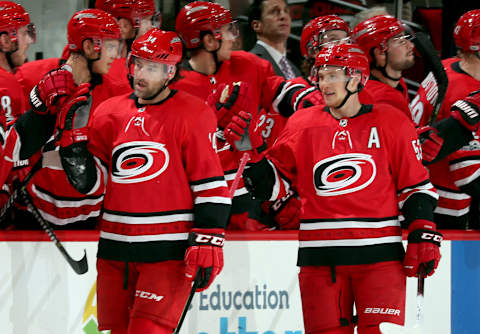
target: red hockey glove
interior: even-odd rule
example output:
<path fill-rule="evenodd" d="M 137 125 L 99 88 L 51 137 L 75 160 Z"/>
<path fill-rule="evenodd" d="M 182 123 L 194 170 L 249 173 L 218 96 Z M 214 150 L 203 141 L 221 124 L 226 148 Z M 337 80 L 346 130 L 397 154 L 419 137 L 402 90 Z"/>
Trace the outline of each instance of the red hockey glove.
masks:
<path fill-rule="evenodd" d="M 39 114 L 46 114 L 48 113 L 54 115 L 59 111 L 65 99 L 75 91 L 76 87 L 72 73 L 65 67 L 52 70 L 43 76 L 43 77 L 30 93 L 30 102 L 33 111 Z"/>
<path fill-rule="evenodd" d="M 322 95 L 320 91 L 315 87 L 307 87 L 297 93 L 293 97 L 293 109 L 296 111 L 300 109 L 306 108 L 318 105 L 322 105 L 325 103 Z"/>
<path fill-rule="evenodd" d="M 453 119 L 454 118 L 470 131 L 474 132 L 478 130 L 479 126 L 480 118 L 480 90 L 477 90 L 464 99 L 456 101 L 452 106 L 451 110 Z"/>
<path fill-rule="evenodd" d="M 301 202 L 294 191 L 290 189 L 288 193 L 284 197 L 277 200 L 273 202 L 266 202 L 270 204 L 267 212 L 272 217 L 282 230 L 295 230 L 299 229 L 300 222 Z"/>
<path fill-rule="evenodd" d="M 257 124 L 252 122 L 251 115 L 241 110 L 238 115 L 233 117 L 231 121 L 224 130 L 224 135 L 227 142 L 233 147 L 240 151 L 249 151 L 251 162 L 256 162 L 262 159 L 261 153 L 266 149 L 266 145 L 261 133 L 260 129 Z M 250 126 L 251 122 L 254 125 Z"/>
<path fill-rule="evenodd" d="M 57 116 L 57 127 L 59 130 L 59 136 L 56 141 L 60 141 L 60 147 L 67 147 L 75 143 L 86 141 L 88 140 L 88 130 L 87 126 L 90 114 L 91 102 L 91 98 L 88 94 L 90 85 L 88 83 L 79 85 L 73 95 L 62 107 Z"/>
<path fill-rule="evenodd" d="M 215 278 L 222 270 L 224 263 L 223 257 L 224 233 L 224 229 L 192 229 L 189 235 L 188 241 L 189 245 L 185 255 L 185 262 L 186 266 L 185 273 L 186 277 L 192 280 L 196 279 L 199 280 L 197 291 L 202 291 L 208 288 Z"/>
<path fill-rule="evenodd" d="M 405 274 L 410 277 L 418 277 L 419 269 L 420 265 L 424 265 L 426 277 L 432 275 L 437 267 L 441 257 L 439 249 L 443 236 L 437 230 L 434 222 L 419 219 L 412 222 L 409 227 L 408 243 L 405 257 L 403 263 Z"/>
<path fill-rule="evenodd" d="M 247 111 L 248 113 L 251 104 L 251 100 L 248 83 L 244 82 L 235 82 L 230 85 L 220 84 L 214 92 L 207 99 L 208 104 L 216 111 L 219 129 L 224 129 L 231 120 L 233 116 L 238 114 L 241 111 Z"/>
<path fill-rule="evenodd" d="M 436 128 L 429 126 L 425 126 L 417 128 L 417 133 L 421 144 L 422 154 L 422 158 L 424 162 L 429 163 L 436 159 L 442 147 L 444 140 L 438 135 L 438 131 Z"/>

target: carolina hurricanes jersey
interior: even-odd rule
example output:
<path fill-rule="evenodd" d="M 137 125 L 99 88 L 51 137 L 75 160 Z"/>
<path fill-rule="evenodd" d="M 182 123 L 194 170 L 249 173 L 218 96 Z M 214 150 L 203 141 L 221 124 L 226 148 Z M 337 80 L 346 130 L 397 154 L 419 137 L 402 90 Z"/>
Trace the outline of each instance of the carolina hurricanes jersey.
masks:
<path fill-rule="evenodd" d="M 477 181 L 480 174 L 480 146 L 477 138 L 456 152 L 441 161 L 428 166 L 432 182 L 437 189 L 440 197 L 436 210 L 436 220 L 440 227 L 459 228 L 466 226 L 471 201 L 471 197 L 458 187 L 466 186 Z M 459 99 L 465 98 L 471 92 L 480 89 L 480 82 L 462 70 L 459 64 L 461 59 L 454 57 L 442 61 L 448 78 L 448 86 L 444 100 L 438 112 L 437 120 L 441 120 L 450 116 L 450 106 Z M 432 73 L 429 73 L 422 83 L 410 105 L 412 118 L 417 125 L 422 126 L 426 125 L 431 117 L 438 94 L 438 88 Z"/>
<path fill-rule="evenodd" d="M 409 100 L 408 91 L 406 84 L 403 78 L 400 79 L 399 83 L 396 88 L 394 88 L 380 81 L 371 75 L 366 85 L 365 89 L 370 95 L 373 99 L 373 103 L 376 104 L 380 103 L 384 104 L 388 104 L 393 107 L 401 111 L 410 118 Z"/>
<path fill-rule="evenodd" d="M 187 63 L 187 67 L 181 70 L 180 75 L 182 79 L 172 84 L 173 88 L 187 92 L 204 100 L 222 83 L 229 84 L 240 81 L 248 82 L 252 99 L 250 112 L 255 115 L 259 107 L 267 110 L 272 104 L 278 87 L 284 80 L 282 77 L 276 76 L 270 63 L 248 52 L 240 51 L 232 51 L 230 60 L 221 63 L 216 73 L 211 75 L 207 75 L 194 71 Z M 217 145 L 216 149 L 219 155 L 225 174 L 226 179 L 230 186 L 233 181 L 243 152 L 232 151 L 229 144 L 225 142 L 217 141 Z M 239 184 L 234 196 L 236 200 L 241 196 L 243 201 L 249 196 L 242 179 Z"/>
<path fill-rule="evenodd" d="M 23 94 L 25 101 L 25 105 L 28 106 L 30 105 L 29 98 L 30 93 L 34 86 L 38 84 L 38 83 L 46 73 L 52 70 L 61 66 L 60 61 L 61 63 L 61 58 L 48 58 L 45 59 L 27 62 L 22 65 L 16 69 L 15 76 L 19 83 L 22 88 Z"/>
<path fill-rule="evenodd" d="M 103 198 L 103 188 L 98 184 L 95 190 L 86 195 L 80 193 L 73 188 L 66 177 L 65 173 L 62 168 L 58 151 L 59 148 L 52 140 L 44 146 L 42 168 L 35 175 L 27 188 L 32 198 L 34 204 L 45 219 L 52 223 L 59 225 L 64 225 L 75 222 L 84 221 L 90 218 L 94 218 L 99 216 Z M 90 92 L 92 99 L 91 114 L 99 104 L 111 97 L 123 93 L 118 90 L 118 85 L 110 78 L 106 78 L 99 75 L 94 75 L 91 82 Z M 103 167 L 98 158 L 96 162 L 98 167 Z M 103 178 L 103 174 L 99 174 L 99 179 Z M 89 122 L 91 122 L 91 116 Z"/>
<path fill-rule="evenodd" d="M 448 85 L 446 93 L 438 114 L 437 120 L 439 120 L 450 117 L 450 108 L 455 101 L 465 97 L 470 93 L 476 90 L 480 89 L 480 81 L 475 79 L 460 68 L 460 59 L 456 57 L 441 60 L 448 78 Z M 438 95 L 438 88 L 436 82 L 432 73 L 430 72 L 421 84 L 415 96 L 410 104 L 412 118 L 417 125 L 422 126 L 427 124 L 434 109 L 434 105 Z"/>
<path fill-rule="evenodd" d="M 19 137 L 14 127 L 12 126 L 15 119 L 26 111 L 21 87 L 13 74 L 1 68 L 0 69 L 0 104 L 1 108 L 0 121 L 0 141 L 1 145 L 0 154 L 0 187 L 3 186 L 14 164 L 14 161 L 19 161 L 19 156 L 20 144 Z"/>
<path fill-rule="evenodd" d="M 398 110 L 384 104 L 374 105 L 363 105 L 357 116 L 336 120 L 325 107 L 318 106 L 301 110 L 292 116 L 272 149 L 266 153 L 274 167 L 275 179 L 271 200 L 284 196 L 291 186 L 295 187 L 302 201 L 301 222 L 299 236 L 300 243 L 298 263 L 302 266 L 311 265 L 338 265 L 361 264 L 403 259 L 402 235 L 399 214 L 405 202 L 415 193 L 423 193 L 434 201 L 438 196 L 428 178 L 428 173 L 421 163 L 421 153 L 417 136 L 411 121 Z"/>
<path fill-rule="evenodd" d="M 108 100 L 95 109 L 89 133 L 89 150 L 108 168 L 108 178 L 100 224 L 101 230 L 98 257 L 126 261 L 156 261 L 174 259 L 183 259 L 189 230 L 194 226 L 198 228 L 225 228 L 231 201 L 221 165 L 212 144 L 212 138 L 216 130 L 216 119 L 209 106 L 199 99 L 184 92 L 172 91 L 168 98 L 154 105 L 140 105 L 133 95 L 123 95 Z"/>
<path fill-rule="evenodd" d="M 0 101 L 2 110 L 5 112 L 6 118 L 7 123 L 11 122 L 26 111 L 26 106 L 24 101 L 22 88 L 13 74 L 4 70 L 5 69 L 0 68 Z"/>

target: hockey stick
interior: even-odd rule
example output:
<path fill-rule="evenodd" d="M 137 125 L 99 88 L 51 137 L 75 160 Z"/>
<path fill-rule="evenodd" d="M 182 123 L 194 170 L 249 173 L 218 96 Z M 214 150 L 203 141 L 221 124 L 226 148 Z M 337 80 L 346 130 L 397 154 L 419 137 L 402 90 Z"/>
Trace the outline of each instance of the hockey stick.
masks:
<path fill-rule="evenodd" d="M 197 272 L 197 275 L 194 281 L 188 298 L 176 328 L 172 334 L 179 334 L 180 330 L 192 301 L 195 293 L 198 287 L 199 281 L 198 277 L 199 277 L 200 272 Z M 250 158 L 249 154 L 246 151 L 242 156 L 240 160 L 239 166 L 238 168 L 231 186 L 229 190 L 229 194 L 231 199 L 233 198 L 235 191 L 239 184 L 241 175 L 242 175 L 244 170 L 247 163 Z"/>
<path fill-rule="evenodd" d="M 245 152 L 242 156 L 240 160 L 239 166 L 236 173 L 230 189 L 229 188 L 230 198 L 232 199 L 240 181 L 240 179 L 241 175 L 242 175 L 247 163 L 250 159 L 250 156 L 248 152 Z"/>
<path fill-rule="evenodd" d="M 382 333 L 387 334 L 424 334 L 425 332 L 423 327 L 424 325 L 424 297 L 425 275 L 425 268 L 423 264 L 418 267 L 419 268 L 417 284 L 416 307 L 416 313 L 415 324 L 413 328 L 410 328 L 395 324 L 385 322 L 380 324 L 380 329 Z"/>
<path fill-rule="evenodd" d="M 435 101 L 433 110 L 428 123 L 430 125 L 434 123 L 438 115 L 439 110 L 442 104 L 447 90 L 448 84 L 448 78 L 442 63 L 436 52 L 432 43 L 427 34 L 423 32 L 416 32 L 414 40 L 415 47 L 419 52 L 424 60 L 429 62 L 430 68 L 436 82 L 438 91 L 438 94 Z"/>
<path fill-rule="evenodd" d="M 196 278 L 193 283 L 190 293 L 185 306 L 183 310 L 177 326 L 175 330 L 172 334 L 179 334 L 180 332 L 181 327 L 183 323 L 189 308 L 193 299 L 193 297 L 198 287 L 199 282 L 199 278 L 198 280 L 197 277 L 199 277 L 200 271 L 200 269 L 197 273 L 197 274 Z"/>
<path fill-rule="evenodd" d="M 83 258 L 77 261 L 72 258 L 65 249 L 53 230 L 50 225 L 41 215 L 38 210 L 33 204 L 27 191 L 25 185 L 19 189 L 21 198 L 23 199 L 34 217 L 48 235 L 52 241 L 69 264 L 76 273 L 80 275 L 86 273 L 88 270 L 88 264 L 86 254 L 86 250 L 84 250 L 84 254 Z"/>

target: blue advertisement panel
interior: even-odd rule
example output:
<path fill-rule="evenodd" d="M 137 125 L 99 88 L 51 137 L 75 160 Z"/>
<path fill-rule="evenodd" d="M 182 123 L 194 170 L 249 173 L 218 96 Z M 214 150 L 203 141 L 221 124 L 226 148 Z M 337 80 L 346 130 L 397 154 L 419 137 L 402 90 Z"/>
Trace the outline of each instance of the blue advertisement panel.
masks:
<path fill-rule="evenodd" d="M 480 333 L 480 323 L 478 320 L 478 313 L 480 309 L 480 241 L 451 241 L 451 254 L 452 258 L 451 271 L 452 288 L 451 289 L 451 322 L 452 334 L 465 334 Z"/>

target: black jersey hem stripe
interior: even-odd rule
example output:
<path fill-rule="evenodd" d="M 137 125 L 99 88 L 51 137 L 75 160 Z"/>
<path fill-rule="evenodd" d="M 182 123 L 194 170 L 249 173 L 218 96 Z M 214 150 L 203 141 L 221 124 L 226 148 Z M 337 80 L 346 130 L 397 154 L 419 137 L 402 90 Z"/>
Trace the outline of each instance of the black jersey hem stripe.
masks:
<path fill-rule="evenodd" d="M 299 248 L 297 266 L 324 266 L 367 264 L 388 261 L 403 260 L 404 254 L 404 249 L 402 243 L 397 242 L 395 243 L 391 243 L 363 246 L 353 246 L 347 247 L 343 246 L 331 247 L 317 247 Z"/>

